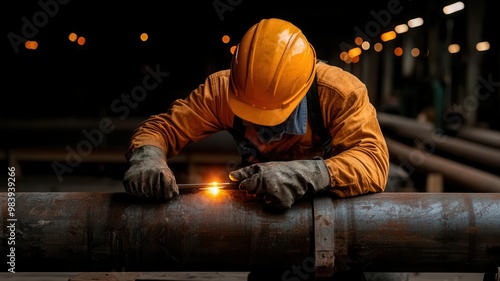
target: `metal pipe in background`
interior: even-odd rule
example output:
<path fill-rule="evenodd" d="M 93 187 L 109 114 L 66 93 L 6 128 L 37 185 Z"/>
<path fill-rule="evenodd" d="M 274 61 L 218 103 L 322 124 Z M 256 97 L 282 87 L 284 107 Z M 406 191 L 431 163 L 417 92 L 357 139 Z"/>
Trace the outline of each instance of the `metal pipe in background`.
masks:
<path fill-rule="evenodd" d="M 417 140 L 421 142 L 423 146 L 427 149 L 444 151 L 453 155 L 485 166 L 500 171 L 500 138 L 497 137 L 498 142 L 495 147 L 460 138 L 446 135 L 437 135 L 433 130 L 433 125 L 421 123 L 413 119 L 385 113 L 378 113 L 378 119 L 382 128 L 388 129 L 400 136 Z M 471 129 L 463 129 L 463 132 L 471 131 Z"/>
<path fill-rule="evenodd" d="M 427 173 L 431 173 L 435 172 L 443 175 L 444 179 L 455 184 L 460 189 L 467 192 L 500 192 L 500 176 L 490 173 L 438 156 L 420 150 L 403 144 L 386 137 L 386 140 L 392 162 L 404 168 L 409 174 L 416 170 L 423 171 Z"/>
<path fill-rule="evenodd" d="M 479 143 L 500 149 L 500 131 L 495 131 L 486 129 L 470 127 L 461 127 L 457 132 L 456 137 L 468 140 Z"/>
<path fill-rule="evenodd" d="M 379 193 L 343 199 L 332 199 L 328 197 L 317 197 L 299 202 L 289 210 L 279 213 L 266 211 L 258 200 L 242 191 L 221 189 L 217 195 L 204 191 L 181 194 L 176 200 L 163 204 L 139 202 L 124 193 L 16 193 L 15 258 L 17 272 L 52 271 L 84 272 L 91 271 L 247 271 L 270 268 L 274 269 L 298 267 L 310 271 L 313 258 L 321 257 L 321 265 L 325 272 L 339 272 L 355 269 L 367 271 L 422 272 L 489 272 L 497 269 L 500 263 L 500 193 Z M 1 193 L 2 211 L 2 254 L 10 251 L 6 241 L 9 237 L 6 193 Z M 3 254 L 0 259 L 4 265 L 9 260 Z"/>

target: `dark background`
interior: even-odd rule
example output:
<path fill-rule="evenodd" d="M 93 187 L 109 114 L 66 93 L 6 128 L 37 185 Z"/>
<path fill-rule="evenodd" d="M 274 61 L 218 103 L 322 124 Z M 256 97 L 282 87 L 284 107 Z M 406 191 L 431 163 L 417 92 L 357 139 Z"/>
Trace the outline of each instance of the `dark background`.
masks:
<path fill-rule="evenodd" d="M 4 76 L 9 90 L 4 94 L 7 108 L 1 112 L 3 117 L 30 118 L 72 116 L 99 116 L 112 113 L 106 107 L 122 93 L 127 93 L 142 80 L 145 65 L 161 65 L 161 69 L 171 74 L 132 114 L 142 116 L 164 110 L 174 98 L 183 97 L 204 80 L 207 75 L 218 70 L 228 68 L 231 58 L 230 47 L 236 44 L 247 29 L 263 18 L 276 17 L 291 21 L 301 28 L 316 49 L 319 58 L 328 60 L 331 56 L 340 54 L 340 42 L 353 42 L 355 35 L 354 27 L 364 28 L 365 24 L 374 20 L 372 13 L 387 10 L 389 3 L 398 3 L 403 8 L 401 13 L 391 15 L 390 23 L 404 22 L 417 15 L 439 12 L 440 1 L 371 1 L 367 3 L 348 1 L 209 1 L 85 1 L 73 0 L 60 3 L 53 0 L 42 3 L 58 3 L 59 11 L 40 28 L 33 39 L 39 41 L 39 48 L 35 51 L 22 49 L 16 54 L 11 46 L 6 46 L 5 53 L 8 57 Z M 31 21 L 41 7 L 37 1 L 11 1 L 11 8 L 4 10 L 7 32 L 21 35 L 24 17 Z M 66 39 L 71 31 L 86 37 L 87 43 L 82 47 Z M 148 32 L 150 39 L 146 42 L 141 42 L 138 37 L 141 32 Z M 224 44 L 220 38 L 227 33 L 231 38 L 230 44 Z"/>
<path fill-rule="evenodd" d="M 135 126 L 150 115 L 164 112 L 175 99 L 185 97 L 211 73 L 228 68 L 231 60 L 230 48 L 238 43 L 246 30 L 264 18 L 276 17 L 291 21 L 300 28 L 315 48 L 318 57 L 353 73 L 370 86 L 370 99 L 379 111 L 388 111 L 393 105 L 382 94 L 381 86 L 389 74 L 391 87 L 403 101 L 395 112 L 415 119 L 418 111 L 432 103 L 432 88 L 428 82 L 431 58 L 437 73 L 433 79 L 441 82 L 446 80 L 444 69 L 451 68 L 454 75 L 451 101 L 463 106 L 464 97 L 474 94 L 465 92 L 463 83 L 474 51 L 467 44 L 469 38 L 479 34 L 479 39 L 490 41 L 491 49 L 474 62 L 480 76 L 500 81 L 499 17 L 493 0 L 465 1 L 466 10 L 446 17 L 441 8 L 454 2 L 445 0 L 323 1 L 264 1 L 236 0 L 184 1 L 123 1 L 41 0 L 37 1 L 11 1 L 3 4 L 2 17 L 4 30 L 2 72 L 4 82 L 1 102 L 0 125 L 3 135 L 0 139 L 0 154 L 3 163 L 22 166 L 24 174 L 42 174 L 54 178 L 52 162 L 67 163 L 62 157 L 68 154 L 68 147 L 75 149 L 87 139 L 82 131 L 98 130 L 100 121 L 109 118 L 117 128 L 111 132 L 103 134 L 105 139 L 93 148 L 92 153 L 72 171 L 71 175 L 113 176 L 119 180 L 126 168 L 123 154 Z M 424 18 L 424 26 L 399 37 L 410 36 L 424 50 L 433 44 L 446 52 L 447 24 L 453 20 L 453 42 L 462 45 L 462 51 L 447 62 L 436 56 L 421 56 L 415 59 L 417 69 L 424 69 L 413 76 L 403 77 L 401 58 L 386 60 L 386 56 L 369 51 L 358 64 L 346 64 L 338 59 L 345 43 L 353 46 L 357 28 L 363 30 L 371 24 L 378 22 L 377 34 L 393 29 L 396 25 L 418 16 Z M 148 66 L 169 73 L 158 86 L 147 92 L 147 97 L 125 114 L 112 109 L 112 104 L 142 84 Z M 473 114 L 477 119 L 469 125 L 500 131 L 500 89 L 496 84 L 488 99 L 480 102 L 479 107 L 467 113 Z M 22 36 L 27 24 L 42 20 L 29 39 L 38 41 L 38 50 L 16 49 L 12 41 L 13 36 Z M 234 144 L 224 139 L 211 141 L 201 150 L 215 153 L 232 149 Z M 67 39 L 72 31 L 87 39 L 83 47 Z M 113 153 L 106 161 L 91 160 L 98 152 Z M 382 19 L 392 7 L 400 8 L 401 12 Z M 138 35 L 143 32 L 149 33 L 149 41 L 141 42 Z M 221 41 L 222 35 L 229 35 L 231 40 L 227 45 Z M 178 172 L 186 170 L 186 163 L 179 163 Z M 436 37 L 429 37 L 430 32 L 438 33 Z M 373 45 L 379 38 L 370 38 Z M 48 15 L 47 6 L 53 15 Z M 402 43 L 399 38 L 394 44 Z"/>

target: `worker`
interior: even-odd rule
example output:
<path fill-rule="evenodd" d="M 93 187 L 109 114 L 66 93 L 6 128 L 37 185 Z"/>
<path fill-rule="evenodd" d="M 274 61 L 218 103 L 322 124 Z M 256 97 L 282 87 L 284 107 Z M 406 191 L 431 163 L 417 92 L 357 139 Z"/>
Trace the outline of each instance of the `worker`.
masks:
<path fill-rule="evenodd" d="M 123 183 L 127 192 L 137 197 L 166 201 L 180 194 L 174 174 L 168 165 L 168 159 L 178 154 L 187 144 L 199 141 L 219 131 L 227 130 L 233 135 L 242 156 L 242 165 L 229 173 L 229 178 L 239 183 L 240 188 L 262 199 L 265 206 L 281 210 L 291 208 L 294 203 L 307 195 L 328 194 L 337 198 L 346 198 L 371 193 L 383 192 L 388 178 L 389 161 L 388 150 L 376 116 L 376 110 L 370 102 L 366 86 L 352 74 L 318 59 L 314 49 L 300 29 L 288 21 L 275 18 L 269 18 L 256 23 L 244 34 L 233 55 L 230 68 L 210 74 L 205 81 L 185 98 L 174 101 L 166 112 L 150 116 L 135 128 L 125 156 L 130 165 L 125 173 Z"/>

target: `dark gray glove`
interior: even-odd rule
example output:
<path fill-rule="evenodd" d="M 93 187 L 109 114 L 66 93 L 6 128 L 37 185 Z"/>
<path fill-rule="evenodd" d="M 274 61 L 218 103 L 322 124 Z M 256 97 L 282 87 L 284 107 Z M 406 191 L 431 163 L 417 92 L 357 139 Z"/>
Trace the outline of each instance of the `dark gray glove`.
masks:
<path fill-rule="evenodd" d="M 323 191 L 328 190 L 331 184 L 330 179 L 330 175 L 324 160 L 320 158 L 316 158 L 313 160 L 296 160 L 284 162 L 271 162 L 254 164 L 231 172 L 229 176 L 232 181 L 241 181 L 240 188 L 246 190 L 251 194 L 255 194 L 259 197 L 263 197 L 264 201 L 268 206 L 279 209 L 288 209 L 298 199 L 304 196 L 308 192 L 317 193 Z"/>
<path fill-rule="evenodd" d="M 168 200 L 179 194 L 179 190 L 173 173 L 168 166 L 163 152 L 160 148 L 147 145 L 136 149 L 131 155 L 128 161 L 130 165 L 129 169 L 125 173 L 123 182 L 125 189 L 128 193 L 141 198 L 150 199 L 154 199 L 159 201 Z"/>

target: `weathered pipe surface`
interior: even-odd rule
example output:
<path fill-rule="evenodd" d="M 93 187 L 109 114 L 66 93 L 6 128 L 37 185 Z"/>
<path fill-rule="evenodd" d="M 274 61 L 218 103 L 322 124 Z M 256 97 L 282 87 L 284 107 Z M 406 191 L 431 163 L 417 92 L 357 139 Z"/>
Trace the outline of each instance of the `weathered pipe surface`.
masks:
<path fill-rule="evenodd" d="M 362 268 L 366 271 L 423 272 L 494 272 L 500 263 L 500 193 L 382 193 L 363 196 L 347 200 L 334 200 L 335 210 L 335 235 L 334 239 L 336 248 L 335 259 L 336 270 L 341 271 L 350 268 Z"/>
<path fill-rule="evenodd" d="M 122 193 L 16 193 L 15 258 L 17 272 L 44 271 L 84 272 L 89 271 L 249 271 L 268 268 L 291 268 L 290 266 L 309 266 L 319 241 L 332 241 L 334 257 L 331 262 L 336 273 L 354 268 L 369 271 L 420 272 L 484 272 L 496 270 L 500 263 L 500 193 L 380 193 L 345 199 L 316 198 L 300 202 L 291 209 L 281 213 L 272 213 L 265 210 L 257 199 L 238 190 L 222 190 L 216 195 L 204 191 L 182 194 L 175 200 L 165 204 L 140 203 Z M 2 212 L 2 254 L 11 250 L 6 241 L 9 237 L 6 194 L 1 192 Z M 324 222 L 333 222 L 333 232 L 318 231 L 318 224 L 330 229 L 332 225 Z M 317 210 L 319 206 L 331 206 L 332 210 Z M 3 264 L 8 260 L 5 254 L 0 257 Z M 331 204 L 316 204 L 321 201 L 331 200 Z"/>
<path fill-rule="evenodd" d="M 261 204 L 241 191 L 220 190 L 217 196 L 208 191 L 182 193 L 178 198 L 165 204 L 140 202 L 124 193 L 16 193 L 16 271 L 66 271 L 70 272 L 93 271 L 120 271 L 219 270 L 244 270 L 250 268 L 261 268 L 271 264 L 286 265 L 301 262 L 310 249 L 312 230 L 311 202 L 304 202 L 289 212 L 272 215 L 262 209 Z M 2 223 L 6 224 L 6 196 L 2 193 Z M 4 224 L 3 243 L 8 234 Z M 2 263 L 7 256 L 2 255 Z M 2 253 L 9 249 L 3 248 Z"/>

